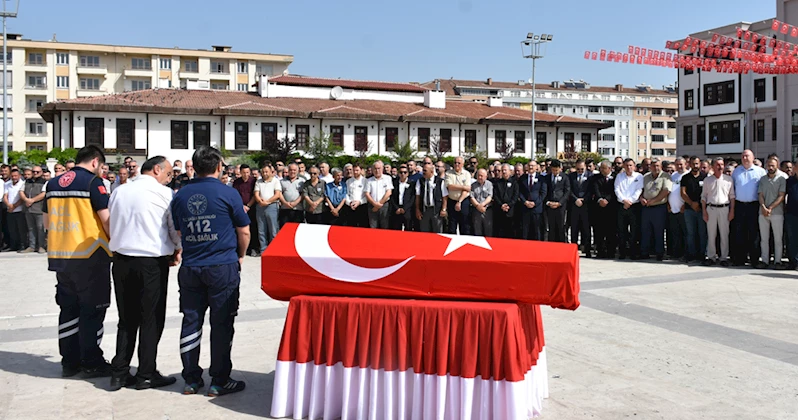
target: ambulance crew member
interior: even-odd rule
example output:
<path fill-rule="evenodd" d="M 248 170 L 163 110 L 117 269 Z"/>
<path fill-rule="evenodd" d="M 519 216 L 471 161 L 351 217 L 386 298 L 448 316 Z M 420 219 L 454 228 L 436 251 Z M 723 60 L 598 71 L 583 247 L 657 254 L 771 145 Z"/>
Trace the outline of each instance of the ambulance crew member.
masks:
<path fill-rule="evenodd" d="M 48 215 L 48 256 L 49 270 L 57 273 L 56 301 L 60 308 L 58 335 L 59 339 L 59 350 L 62 357 L 62 377 L 71 377 L 83 370 L 85 378 L 106 377 L 111 375 L 110 365 L 104 360 L 100 346 L 104 331 L 103 326 L 106 310 L 110 303 L 110 271 L 108 191 L 99 175 L 105 162 L 105 156 L 99 148 L 92 145 L 80 149 L 77 154 L 75 167 L 49 182 L 43 211 Z"/>
<path fill-rule="evenodd" d="M 200 346 L 205 310 L 210 306 L 211 340 L 211 363 L 209 371 L 212 380 L 207 396 L 217 396 L 242 391 L 246 383 L 229 378 L 232 369 L 231 350 L 234 331 L 233 326 L 239 303 L 240 268 L 250 241 L 249 218 L 243 207 L 243 202 L 237 191 L 222 184 L 219 179 L 223 166 L 221 153 L 216 148 L 202 146 L 195 151 L 192 159 L 197 177 L 179 190 L 172 203 L 172 213 L 175 227 L 182 235 L 183 261 L 178 273 L 180 296 L 180 306 L 183 317 L 180 345 L 181 358 L 183 365 L 182 377 L 185 381 L 184 394 L 195 394 L 205 385 L 202 377 L 203 369 L 199 366 Z"/>

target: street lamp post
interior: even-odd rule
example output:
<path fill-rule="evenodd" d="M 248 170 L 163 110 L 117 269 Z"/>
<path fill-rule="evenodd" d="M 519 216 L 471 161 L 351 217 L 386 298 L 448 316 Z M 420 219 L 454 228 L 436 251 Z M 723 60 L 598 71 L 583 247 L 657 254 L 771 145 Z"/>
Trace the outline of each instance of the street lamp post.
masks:
<path fill-rule="evenodd" d="M 7 43 L 6 18 L 16 18 L 19 6 L 19 0 L 17 0 L 15 10 L 12 12 L 6 10 L 6 0 L 0 0 L 3 4 L 3 9 L 0 16 L 2 16 L 3 32 L 3 58 L 3 78 L 2 76 L 3 90 L 3 124 L 2 128 L 3 136 L 3 163 L 8 165 L 8 135 L 7 130 L 8 126 L 7 103 L 7 80 L 8 76 L 7 71 Z"/>
<path fill-rule="evenodd" d="M 532 58 L 532 76 L 531 80 L 532 90 L 532 98 L 531 107 L 532 111 L 531 126 L 531 148 L 530 155 L 534 160 L 534 155 L 536 148 L 535 115 L 536 93 L 535 78 L 536 60 L 544 57 L 541 53 L 541 45 L 552 41 L 554 35 L 548 34 L 539 35 L 529 32 L 525 40 L 521 41 L 523 58 Z"/>

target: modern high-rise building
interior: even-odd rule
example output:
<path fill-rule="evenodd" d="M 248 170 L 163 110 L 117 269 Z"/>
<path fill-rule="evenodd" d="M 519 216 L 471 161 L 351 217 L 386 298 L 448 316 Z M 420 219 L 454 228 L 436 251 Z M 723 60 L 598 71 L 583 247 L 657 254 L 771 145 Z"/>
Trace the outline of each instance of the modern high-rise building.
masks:
<path fill-rule="evenodd" d="M 52 125 L 45 122 L 38 113 L 38 108 L 47 102 L 156 88 L 187 87 L 194 89 L 253 91 L 259 75 L 282 75 L 293 61 L 292 55 L 235 52 L 228 46 L 214 46 L 208 50 L 108 45 L 26 40 L 20 35 L 9 34 L 7 42 L 8 53 L 7 57 L 8 73 L 6 84 L 8 91 L 8 127 L 9 149 L 15 150 L 52 149 Z"/>

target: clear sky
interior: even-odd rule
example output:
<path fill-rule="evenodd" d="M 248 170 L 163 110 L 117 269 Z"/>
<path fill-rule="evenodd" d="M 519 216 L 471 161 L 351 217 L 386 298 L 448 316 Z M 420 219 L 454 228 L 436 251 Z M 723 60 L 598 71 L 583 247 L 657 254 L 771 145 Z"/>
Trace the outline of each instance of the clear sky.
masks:
<path fill-rule="evenodd" d="M 531 77 L 531 60 L 521 58 L 520 42 L 529 32 L 554 34 L 554 41 L 547 46 L 545 58 L 537 62 L 536 82 L 548 83 L 554 80 L 582 79 L 594 85 L 646 83 L 658 87 L 676 82 L 675 69 L 585 61 L 584 50 L 626 50 L 630 44 L 664 50 L 665 40 L 682 38 L 688 34 L 741 21 L 751 22 L 776 17 L 776 0 L 566 0 L 552 1 L 530 0 L 392 0 L 300 0 L 220 1 L 140 0 L 122 3 L 115 0 L 21 0 L 18 18 L 8 20 L 8 31 L 36 40 L 48 40 L 56 33 L 58 41 L 207 49 L 212 45 L 231 45 L 235 51 L 292 54 L 296 60 L 288 69 L 294 74 L 386 81 L 428 81 L 437 78 L 484 79 L 515 81 Z"/>

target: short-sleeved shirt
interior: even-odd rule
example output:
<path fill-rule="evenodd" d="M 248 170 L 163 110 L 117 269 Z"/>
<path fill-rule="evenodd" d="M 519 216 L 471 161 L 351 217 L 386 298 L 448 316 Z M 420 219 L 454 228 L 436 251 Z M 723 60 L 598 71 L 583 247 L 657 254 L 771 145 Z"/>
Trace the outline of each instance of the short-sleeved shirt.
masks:
<path fill-rule="evenodd" d="M 707 204 L 720 205 L 729 204 L 731 200 L 735 200 L 735 191 L 733 179 L 727 175 L 723 174 L 718 178 L 714 176 L 708 176 L 704 181 L 702 192 L 702 198 Z"/>
<path fill-rule="evenodd" d="M 366 179 L 362 174 L 360 178 L 349 178 L 346 182 L 347 193 L 346 202 L 348 205 L 355 201 L 359 201 L 361 205 L 365 204 L 367 200 L 365 196 L 366 186 Z M 381 200 L 381 197 L 377 198 Z"/>
<path fill-rule="evenodd" d="M 700 172 L 697 176 L 693 175 L 691 172 L 682 176 L 680 183 L 682 188 L 685 188 L 685 192 L 692 202 L 700 203 L 701 199 L 702 191 L 706 174 Z"/>
<path fill-rule="evenodd" d="M 5 193 L 8 197 L 7 198 L 9 203 L 13 205 L 21 200 L 19 192 L 23 190 L 25 185 L 25 181 L 21 178 L 15 185 L 12 180 L 5 182 Z M 18 206 L 10 213 L 19 213 L 23 211 L 24 204 L 23 206 Z"/>
<path fill-rule="evenodd" d="M 283 197 L 285 201 L 291 202 L 295 201 L 299 198 L 301 194 L 300 192 L 305 182 L 303 178 L 298 177 L 292 181 L 286 177 L 280 181 Z M 302 202 L 300 201 L 298 205 L 293 210 L 301 211 L 304 207 Z M 287 206 L 281 204 L 281 209 L 291 209 Z"/>
<path fill-rule="evenodd" d="M 311 201 L 315 202 L 320 199 L 324 197 L 325 191 L 325 182 L 320 180 L 315 186 L 309 181 L 305 182 L 301 190 L 302 197 L 308 197 Z M 319 204 L 311 214 L 322 214 L 324 206 Z"/>
<path fill-rule="evenodd" d="M 488 197 L 492 197 L 493 193 L 493 184 L 486 180 L 483 185 L 476 181 L 471 185 L 471 197 L 475 199 L 479 203 L 484 202 Z"/>
<path fill-rule="evenodd" d="M 340 203 L 346 199 L 347 189 L 346 184 L 342 181 L 338 185 L 333 182 L 325 184 L 325 193 L 331 204 L 336 208 Z"/>
<path fill-rule="evenodd" d="M 643 178 L 643 189 L 642 196 L 647 200 L 651 200 L 655 198 L 664 190 L 670 191 L 673 188 L 670 176 L 662 170 L 655 179 L 650 171 Z M 655 206 L 662 205 L 668 202 L 668 196 L 657 202 L 649 203 L 649 206 Z"/>
<path fill-rule="evenodd" d="M 280 181 L 273 177 L 270 181 L 266 181 L 263 179 L 258 180 L 255 185 L 254 191 L 259 193 L 261 199 L 266 200 L 270 199 L 274 196 L 276 191 L 282 191 L 282 187 Z"/>
<path fill-rule="evenodd" d="M 221 183 L 218 179 L 210 177 L 201 177 L 183 185 L 174 198 L 171 205 L 175 229 L 181 232 L 183 252 L 183 265 L 189 267 L 197 267 L 230 264 L 238 262 L 238 241 L 236 228 L 250 225 L 249 218 L 243 208 L 243 202 L 238 192 Z"/>
<path fill-rule="evenodd" d="M 233 182 L 232 186 L 240 195 L 244 204 L 249 203 L 252 199 L 254 195 L 254 190 L 256 182 L 255 178 L 250 176 L 250 178 L 245 182 L 242 177 L 237 179 Z"/>
<path fill-rule="evenodd" d="M 684 204 L 684 201 L 681 196 L 681 180 L 684 175 L 684 173 L 674 172 L 671 176 L 672 187 L 669 194 L 668 198 L 668 202 L 670 205 L 671 213 L 675 214 L 680 213 L 681 209 Z"/>
<path fill-rule="evenodd" d="M 459 200 L 464 191 L 455 191 L 449 188 L 451 185 L 455 185 L 464 186 L 471 185 L 474 181 L 471 175 L 467 170 L 463 170 L 459 173 L 453 170 L 446 172 L 445 179 L 446 185 L 449 192 L 449 199 L 455 200 Z"/>
<path fill-rule="evenodd" d="M 758 189 L 758 193 L 763 195 L 765 205 L 769 207 L 774 202 L 778 199 L 779 193 L 786 193 L 786 179 L 777 173 L 772 179 L 767 175 L 766 175 L 760 179 Z M 782 203 L 772 209 L 771 215 L 784 215 L 784 204 Z"/>
<path fill-rule="evenodd" d="M 732 175 L 736 197 L 736 200 L 742 202 L 758 202 L 758 184 L 761 178 L 767 174 L 766 170 L 753 164 L 748 170 L 740 164 L 734 171 Z"/>
<path fill-rule="evenodd" d="M 386 192 L 393 190 L 393 181 L 391 177 L 383 175 L 379 178 L 373 177 L 367 179 L 364 193 L 368 192 L 373 200 L 378 202 L 381 201 Z"/>
<path fill-rule="evenodd" d="M 786 182 L 786 212 L 789 214 L 798 216 L 798 177 L 794 176 L 790 176 Z"/>
<path fill-rule="evenodd" d="M 27 198 L 32 199 L 43 192 L 46 181 L 42 177 L 26 180 L 23 189 Z M 24 206 L 24 211 L 31 214 L 42 214 L 43 208 L 43 200 L 33 203 L 30 207 Z M 110 188 L 106 184 L 106 189 Z"/>

